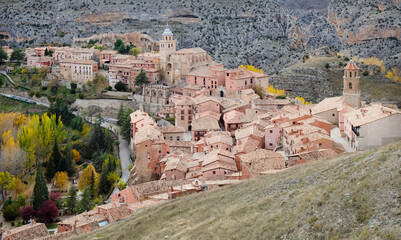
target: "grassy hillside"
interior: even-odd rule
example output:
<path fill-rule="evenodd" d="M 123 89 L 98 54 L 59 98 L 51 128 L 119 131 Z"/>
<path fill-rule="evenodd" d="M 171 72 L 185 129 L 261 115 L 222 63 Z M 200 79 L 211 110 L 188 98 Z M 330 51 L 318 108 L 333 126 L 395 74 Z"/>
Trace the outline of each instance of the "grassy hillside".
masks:
<path fill-rule="evenodd" d="M 22 102 L 15 100 L 2 96 L 0 96 L 0 112 L 15 112 L 28 113 L 26 114 L 33 113 L 42 113 L 46 112 L 47 108 L 43 106 L 39 105 Z"/>
<path fill-rule="evenodd" d="M 401 234 L 401 142 L 381 148 L 351 155 L 343 155 L 335 158 L 291 168 L 285 171 L 214 191 L 187 196 L 138 213 L 123 222 L 115 223 L 84 236 L 75 237 L 78 239 L 398 239 Z"/>

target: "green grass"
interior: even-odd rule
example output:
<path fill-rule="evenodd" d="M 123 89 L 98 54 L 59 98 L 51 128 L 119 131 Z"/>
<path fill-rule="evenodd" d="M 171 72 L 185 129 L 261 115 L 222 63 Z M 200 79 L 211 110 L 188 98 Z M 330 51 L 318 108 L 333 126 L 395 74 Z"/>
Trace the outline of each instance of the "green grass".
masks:
<path fill-rule="evenodd" d="M 400 173 L 401 141 L 388 146 L 370 151 L 349 155 L 343 155 L 313 163 L 297 166 L 278 173 L 251 180 L 232 186 L 213 191 L 195 194 L 177 199 L 136 213 L 125 221 L 110 224 L 89 234 L 75 237 L 75 239 L 397 239 L 401 234 L 401 177 Z"/>
<path fill-rule="evenodd" d="M 52 223 L 50 224 L 46 224 L 46 228 L 49 229 L 54 229 L 58 227 L 57 223 Z"/>
<path fill-rule="evenodd" d="M 34 104 L 31 104 L 19 101 L 2 96 L 0 96 L 0 112 L 14 112 L 29 113 L 27 114 L 34 113 L 42 113 L 46 112 L 47 108 L 43 106 Z"/>

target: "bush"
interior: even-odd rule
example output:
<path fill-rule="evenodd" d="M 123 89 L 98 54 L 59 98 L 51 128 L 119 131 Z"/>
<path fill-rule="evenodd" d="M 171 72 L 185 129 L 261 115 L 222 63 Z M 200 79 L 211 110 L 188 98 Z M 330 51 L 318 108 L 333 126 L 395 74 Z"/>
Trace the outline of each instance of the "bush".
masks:
<path fill-rule="evenodd" d="M 330 68 L 330 64 L 328 63 L 326 63 L 325 68 L 328 69 Z"/>
<path fill-rule="evenodd" d="M 348 62 L 350 59 L 347 57 L 345 57 L 344 60 Z"/>
<path fill-rule="evenodd" d="M 118 91 L 127 91 L 127 86 L 126 88 L 125 84 L 123 84 L 120 80 L 119 82 L 115 84 L 114 88 Z"/>
<path fill-rule="evenodd" d="M 18 203 L 14 203 L 16 202 L 13 203 L 3 207 L 2 211 L 3 213 L 3 217 L 8 221 L 12 221 L 16 219 L 19 215 L 19 207 Z"/>
<path fill-rule="evenodd" d="M 284 95 L 280 95 L 276 96 L 276 99 L 284 99 L 287 97 Z"/>
<path fill-rule="evenodd" d="M 47 200 L 39 207 L 38 211 L 38 215 L 40 219 L 46 222 L 51 222 L 57 215 L 58 217 L 58 209 L 52 200 Z"/>
<path fill-rule="evenodd" d="M 112 90 L 112 87 L 111 86 L 107 86 L 105 89 L 105 90 L 110 91 Z"/>
<path fill-rule="evenodd" d="M 369 74 L 370 73 L 366 70 L 362 73 L 364 77 L 365 76 L 368 76 Z"/>
<path fill-rule="evenodd" d="M 29 206 L 26 206 L 22 207 L 19 211 L 19 213 L 21 217 L 24 221 L 28 221 L 29 220 L 35 215 L 35 211 L 34 211 L 33 207 Z"/>

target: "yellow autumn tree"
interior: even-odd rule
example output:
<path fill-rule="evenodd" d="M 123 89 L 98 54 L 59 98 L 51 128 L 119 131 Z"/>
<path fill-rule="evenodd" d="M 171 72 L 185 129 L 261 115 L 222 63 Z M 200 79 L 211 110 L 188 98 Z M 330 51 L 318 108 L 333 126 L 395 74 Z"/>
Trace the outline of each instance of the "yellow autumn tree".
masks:
<path fill-rule="evenodd" d="M 7 190 L 11 190 L 14 198 L 15 198 L 19 195 L 25 192 L 25 186 L 19 178 L 13 177 L 12 178 L 9 183 L 7 187 Z"/>
<path fill-rule="evenodd" d="M 57 172 L 53 180 L 54 184 L 59 188 L 59 191 L 62 191 L 68 189 L 69 185 L 70 187 L 70 182 L 68 180 L 68 176 L 67 172 Z"/>
<path fill-rule="evenodd" d="M 57 135 L 57 140 L 61 142 L 65 139 L 65 131 L 60 117 L 57 122 L 55 114 L 49 117 L 46 113 L 40 116 L 38 115 L 29 116 L 26 121 L 25 125 L 21 127 L 18 136 L 18 140 L 21 148 L 22 148 L 28 153 L 28 157 L 30 161 L 29 167 L 33 164 L 36 155 L 40 160 L 45 160 L 47 156 L 51 153 L 54 139 Z"/>
<path fill-rule="evenodd" d="M 100 176 L 96 171 L 92 163 L 88 165 L 82 173 L 81 177 L 78 180 L 78 189 L 82 192 L 85 188 L 86 187 L 91 185 L 92 183 L 92 174 L 93 172 L 94 180 L 94 185 L 96 189 L 97 187 Z"/>
<path fill-rule="evenodd" d="M 369 58 L 364 58 L 354 57 L 354 60 L 358 62 L 361 62 L 366 65 L 373 65 L 378 66 L 381 72 L 384 73 L 386 72 L 386 68 L 384 62 L 378 58 L 373 56 Z"/>
<path fill-rule="evenodd" d="M 278 89 L 274 88 L 271 84 L 268 88 L 268 92 L 277 96 L 285 96 L 286 94 L 284 89 L 280 89 L 276 88 Z"/>
<path fill-rule="evenodd" d="M 393 67 L 392 71 L 388 72 L 386 76 L 388 78 L 396 82 L 397 82 L 401 83 L 401 76 L 399 76 L 399 74 L 398 69 L 394 68 Z"/>
<path fill-rule="evenodd" d="M 18 143 L 14 139 L 14 138 L 10 129 L 9 131 L 5 132 L 1 135 L 1 139 L 0 143 L 1 147 L 0 156 L 1 161 L 0 162 L 0 171 L 7 171 L 12 174 L 17 175 L 22 174 L 27 157 L 25 151 L 19 147 Z"/>
<path fill-rule="evenodd" d="M 303 105 L 309 105 L 313 103 L 308 102 L 302 97 L 298 97 L 300 96 L 296 97 L 296 99 L 300 101 Z"/>
<path fill-rule="evenodd" d="M 73 149 L 72 151 L 73 153 L 75 162 L 78 163 L 80 160 L 80 154 L 77 150 Z"/>
<path fill-rule="evenodd" d="M 264 73 L 263 70 L 257 68 L 251 65 L 242 65 L 238 66 L 239 69 L 243 69 L 248 70 L 254 72 L 260 73 L 262 74 Z"/>

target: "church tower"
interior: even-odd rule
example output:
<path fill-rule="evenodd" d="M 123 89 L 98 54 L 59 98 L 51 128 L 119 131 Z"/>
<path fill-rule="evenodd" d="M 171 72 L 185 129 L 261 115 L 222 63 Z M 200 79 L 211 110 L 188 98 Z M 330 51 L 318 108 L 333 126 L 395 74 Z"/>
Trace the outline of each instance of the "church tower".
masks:
<path fill-rule="evenodd" d="M 360 86 L 359 82 L 360 80 L 359 73 L 360 73 L 359 69 L 356 65 L 352 59 L 347 65 L 344 70 L 344 75 L 343 79 L 344 79 L 343 93 L 344 101 L 354 107 L 359 108 L 361 107 L 360 92 Z"/>
<path fill-rule="evenodd" d="M 170 74 L 171 68 L 171 64 L 169 64 L 171 54 L 176 51 L 176 40 L 173 39 L 173 34 L 168 26 L 167 26 L 162 35 L 162 41 L 161 39 L 159 43 L 160 51 L 160 63 L 161 67 L 166 73 L 167 74 L 165 75 Z"/>

